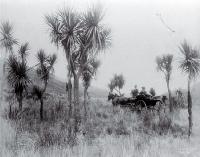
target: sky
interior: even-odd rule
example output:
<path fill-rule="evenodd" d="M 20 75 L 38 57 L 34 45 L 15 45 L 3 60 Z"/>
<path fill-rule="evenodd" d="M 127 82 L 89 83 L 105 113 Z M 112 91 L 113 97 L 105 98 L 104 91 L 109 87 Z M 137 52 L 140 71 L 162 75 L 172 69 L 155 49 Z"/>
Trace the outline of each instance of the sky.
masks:
<path fill-rule="evenodd" d="M 103 23 L 108 27 L 110 27 L 112 32 L 112 46 L 99 56 L 101 64 L 96 77 L 92 84 L 92 85 L 103 89 L 107 88 L 107 85 L 114 74 L 123 74 L 125 78 L 125 85 L 122 91 L 127 94 L 129 94 L 136 84 L 139 89 L 144 85 L 148 91 L 152 86 L 156 90 L 158 94 L 166 92 L 166 84 L 163 75 L 156 70 L 155 58 L 158 56 L 169 53 L 174 55 L 174 59 L 171 83 L 171 89 L 186 88 L 186 77 L 178 68 L 178 63 L 181 58 L 181 54 L 178 48 L 181 42 L 185 39 L 195 47 L 200 49 L 200 2 L 197 0 L 116 0 L 33 0 L 0 0 L 0 22 L 8 20 L 14 25 L 14 36 L 22 43 L 29 42 L 30 46 L 29 64 L 33 66 L 36 62 L 36 58 L 35 55 L 40 48 L 44 49 L 47 53 L 57 53 L 58 59 L 55 68 L 55 73 L 56 77 L 63 81 L 66 81 L 67 75 L 66 65 L 67 65 L 64 53 L 62 48 L 57 49 L 53 44 L 51 44 L 47 26 L 43 17 L 47 14 L 55 13 L 59 9 L 70 6 L 78 10 L 83 10 L 92 5 L 101 3 L 103 5 L 105 12 L 105 18 Z M 158 15 L 161 15 L 164 23 L 161 20 Z M 200 80 L 198 77 L 196 81 Z"/>

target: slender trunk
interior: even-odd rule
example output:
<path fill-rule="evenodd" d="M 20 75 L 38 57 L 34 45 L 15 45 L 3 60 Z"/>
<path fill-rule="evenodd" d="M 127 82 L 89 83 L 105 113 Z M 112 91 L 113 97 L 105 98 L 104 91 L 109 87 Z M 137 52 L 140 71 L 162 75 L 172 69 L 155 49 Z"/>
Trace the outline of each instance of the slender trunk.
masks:
<path fill-rule="evenodd" d="M 1 78 L 2 76 L 1 80 L 2 78 L 1 83 L 1 91 L 0 95 L 1 93 L 0 98 L 0 102 L 3 103 L 4 101 L 4 91 L 6 80 L 6 72 L 5 74 L 6 70 L 6 54 L 3 55 L 2 64 L 2 70 L 1 68 L 2 72 L 1 70 L 2 74 Z"/>
<path fill-rule="evenodd" d="M 120 88 L 118 86 L 119 95 L 121 96 L 122 95 L 120 91 Z"/>
<path fill-rule="evenodd" d="M 46 90 L 48 82 L 48 80 L 45 80 L 44 83 L 44 88 L 42 92 L 42 96 L 40 100 L 41 105 L 40 106 L 40 119 L 42 122 L 44 118 L 43 117 L 43 96 Z"/>
<path fill-rule="evenodd" d="M 43 97 L 40 101 L 41 105 L 40 106 L 40 118 L 42 122 L 43 120 Z"/>
<path fill-rule="evenodd" d="M 78 75 L 74 75 L 74 113 L 75 123 L 74 127 L 75 133 L 78 132 L 78 126 L 80 123 L 81 118 L 80 120 L 80 114 L 79 110 L 80 112 L 79 107 L 80 109 L 79 102 L 79 79 Z"/>
<path fill-rule="evenodd" d="M 79 105 L 79 78 L 76 74 L 74 77 L 74 104 L 75 102 L 74 106 L 75 104 L 75 109 L 76 111 L 74 112 L 77 112 Z"/>
<path fill-rule="evenodd" d="M 21 95 L 18 100 L 19 107 L 19 111 L 22 111 L 22 101 L 23 99 Z"/>
<path fill-rule="evenodd" d="M 169 98 L 169 109 L 171 113 L 173 111 L 173 107 L 172 104 L 173 106 L 171 98 L 171 93 L 169 85 L 169 80 L 167 80 L 167 86 Z"/>
<path fill-rule="evenodd" d="M 11 120 L 12 116 L 12 107 L 10 103 L 9 110 L 9 117 Z"/>
<path fill-rule="evenodd" d="M 77 112 L 75 111 L 71 111 L 73 110 L 72 107 L 72 88 L 71 77 L 71 73 L 74 78 L 75 78 L 75 73 L 76 75 L 72 59 L 70 55 L 71 55 L 70 52 L 70 48 L 66 47 L 65 45 L 65 41 L 62 41 L 62 43 L 65 49 L 66 58 L 68 63 L 68 75 L 69 75 L 68 77 L 69 79 L 67 83 L 67 86 L 68 90 L 67 88 L 68 92 L 67 90 L 69 105 L 69 116 L 71 119 L 71 115 L 76 114 L 71 112 Z M 75 101 L 74 104 L 74 110 L 76 110 L 75 108 L 76 108 L 75 106 L 77 105 L 75 104 L 79 102 L 74 98 L 74 101 Z M 75 93 L 77 93 L 77 90 L 74 90 L 74 96 L 78 94 L 76 94 Z M 74 85 L 75 83 L 75 79 L 74 80 Z"/>
<path fill-rule="evenodd" d="M 87 89 L 89 88 L 85 87 L 84 90 L 84 115 L 86 121 L 87 115 Z"/>
<path fill-rule="evenodd" d="M 69 108 L 69 117 L 71 117 L 72 113 L 72 89 L 71 78 L 69 78 L 67 85 L 67 92 L 68 96 Z"/>
<path fill-rule="evenodd" d="M 190 78 L 188 81 L 188 113 L 189 117 L 188 115 L 189 127 L 188 134 L 189 138 L 192 132 L 192 124 L 193 126 L 192 121 L 192 100 L 190 90 Z"/>

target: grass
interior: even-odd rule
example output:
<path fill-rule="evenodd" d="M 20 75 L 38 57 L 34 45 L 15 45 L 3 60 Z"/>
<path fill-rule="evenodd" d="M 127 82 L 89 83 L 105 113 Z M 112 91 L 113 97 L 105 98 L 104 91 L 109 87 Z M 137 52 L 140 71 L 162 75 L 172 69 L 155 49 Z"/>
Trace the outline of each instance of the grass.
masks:
<path fill-rule="evenodd" d="M 67 114 L 67 107 L 61 103 L 56 103 L 53 105 L 47 103 L 46 110 L 51 111 L 46 114 L 46 121 L 41 123 L 39 120 L 39 115 L 36 115 L 35 119 L 31 117 L 32 111 L 37 110 L 37 107 L 32 108 L 32 110 L 28 112 L 29 114 L 18 120 L 10 120 L 0 117 L 0 156 L 5 157 L 40 157 L 67 157 L 65 156 L 74 157 L 170 157 L 183 157 L 187 156 L 198 157 L 200 153 L 200 117 L 199 115 L 200 107 L 194 106 L 193 110 L 194 118 L 193 134 L 190 140 L 187 137 L 187 127 L 188 123 L 187 118 L 187 109 L 182 109 L 173 116 L 173 121 L 170 121 L 166 115 L 159 116 L 151 114 L 139 115 L 126 109 L 114 108 L 108 103 L 104 101 L 93 100 L 90 104 L 90 109 L 88 118 L 84 125 L 80 126 L 80 131 L 77 138 L 77 145 L 70 147 L 67 143 L 67 124 L 66 120 Z M 51 113 L 54 108 L 55 114 Z"/>

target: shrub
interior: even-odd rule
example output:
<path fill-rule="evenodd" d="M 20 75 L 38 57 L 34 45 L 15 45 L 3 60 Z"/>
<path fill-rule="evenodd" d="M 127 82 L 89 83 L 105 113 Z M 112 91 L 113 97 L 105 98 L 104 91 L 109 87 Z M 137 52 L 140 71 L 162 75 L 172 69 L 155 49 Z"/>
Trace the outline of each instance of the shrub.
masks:
<path fill-rule="evenodd" d="M 117 124 L 116 130 L 115 131 L 116 135 L 129 135 L 129 132 L 126 126 L 127 125 L 125 125 L 123 120 L 120 120 Z"/>

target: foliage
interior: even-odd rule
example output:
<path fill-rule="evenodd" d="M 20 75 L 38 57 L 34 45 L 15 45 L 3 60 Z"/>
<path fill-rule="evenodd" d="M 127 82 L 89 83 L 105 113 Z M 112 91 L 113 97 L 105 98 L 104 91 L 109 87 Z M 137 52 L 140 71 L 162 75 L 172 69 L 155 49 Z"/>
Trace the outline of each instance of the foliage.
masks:
<path fill-rule="evenodd" d="M 149 94 L 150 93 L 153 97 L 154 95 L 155 97 L 156 93 L 154 88 L 150 88 Z"/>
<path fill-rule="evenodd" d="M 27 63 L 25 59 L 25 55 L 23 58 L 18 58 L 14 55 L 10 55 L 10 56 L 8 60 L 7 67 L 8 65 L 8 77 L 7 75 L 8 84 L 11 86 L 12 90 L 12 91 L 15 95 L 18 101 L 20 110 L 22 109 L 22 100 L 30 82 L 31 82 L 29 77 L 28 74 L 28 67 Z M 20 48 L 18 52 L 21 54 L 23 54 L 27 53 L 28 49 L 27 50 L 28 46 L 26 46 L 22 49 Z M 25 46 L 23 44 L 21 47 L 23 47 Z M 29 44 L 24 44 L 27 45 Z"/>
<path fill-rule="evenodd" d="M 164 74 L 167 85 L 168 92 L 169 98 L 169 103 L 170 111 L 171 113 L 173 109 L 171 100 L 171 96 L 170 85 L 169 85 L 171 77 L 172 69 L 173 55 L 169 54 L 167 54 L 160 57 L 157 57 L 156 60 L 157 66 L 157 70 L 162 72 Z"/>
<path fill-rule="evenodd" d="M 144 86 L 140 89 L 142 90 L 138 93 L 141 94 L 147 95 L 146 88 Z"/>
<path fill-rule="evenodd" d="M 162 71 L 164 73 L 166 81 L 169 81 L 170 79 L 171 73 L 172 71 L 172 67 L 173 55 L 169 54 L 165 55 L 162 55 L 164 56 L 158 57 L 156 58 L 157 68 L 158 71 Z"/>
<path fill-rule="evenodd" d="M 104 27 L 101 23 L 103 19 L 102 13 L 100 9 L 95 7 L 90 9 L 85 13 L 79 13 L 71 9 L 67 9 L 61 10 L 58 14 L 52 15 L 53 16 L 47 15 L 45 18 L 47 23 L 50 29 L 50 36 L 51 38 L 53 43 L 54 43 L 58 46 L 61 44 L 64 48 L 66 52 L 66 56 L 71 69 L 73 72 L 78 68 L 74 66 L 79 66 L 83 60 L 81 60 L 85 57 L 82 57 L 89 55 L 85 53 L 94 53 L 92 54 L 99 52 L 95 50 L 103 50 L 108 47 L 108 46 L 110 42 L 110 30 Z"/>
<path fill-rule="evenodd" d="M 91 83 L 91 79 L 96 75 L 97 70 L 100 65 L 100 61 L 95 59 L 91 59 L 88 63 L 84 68 L 82 74 L 83 85 L 86 89 L 87 88 L 89 87 Z"/>
<path fill-rule="evenodd" d="M 179 67 L 184 73 L 188 74 L 189 79 L 197 78 L 195 77 L 199 74 L 200 68 L 200 58 L 199 51 L 196 49 L 192 48 L 186 40 L 181 44 L 181 46 L 179 48 L 181 53 L 183 57 L 180 61 L 180 65 Z"/>
<path fill-rule="evenodd" d="M 188 75 L 188 99 L 187 97 L 188 103 L 188 110 L 189 118 L 188 116 L 189 124 L 188 134 L 189 138 L 192 132 L 192 98 L 190 91 L 190 86 L 192 79 L 195 79 L 199 73 L 200 69 L 200 58 L 199 51 L 196 49 L 191 47 L 186 40 L 185 40 L 181 45 L 179 48 L 181 53 L 183 57 L 180 61 L 180 63 L 179 67 L 184 73 Z"/>
<path fill-rule="evenodd" d="M 5 83 L 6 78 L 5 74 L 6 70 L 6 61 L 8 53 L 9 52 L 13 52 L 13 46 L 16 44 L 18 44 L 18 42 L 13 36 L 13 26 L 7 21 L 5 22 L 3 22 L 0 27 L 0 47 L 4 48 L 5 49 L 5 53 L 1 54 L 3 57 L 3 79 L 1 81 L 1 87 L 0 91 L 1 89 L 0 98 L 1 100 L 0 101 L 3 102 L 4 96 L 4 88 L 6 81 Z"/>
<path fill-rule="evenodd" d="M 20 93 L 24 91 L 23 90 L 27 88 L 30 80 L 29 79 L 28 75 L 27 74 L 27 67 L 26 63 L 23 63 L 19 61 L 16 57 L 17 56 L 11 55 L 8 60 L 8 82 L 10 86 L 14 88 L 14 90 L 17 95 L 20 94 L 22 94 Z"/>
<path fill-rule="evenodd" d="M 0 46 L 6 49 L 6 52 L 12 52 L 13 50 L 13 45 L 18 44 L 17 38 L 16 40 L 13 36 L 13 27 L 7 20 L 5 23 L 4 21 L 1 25 L 0 30 L 1 39 L 0 37 Z"/>
<path fill-rule="evenodd" d="M 46 90 L 48 82 L 50 78 L 50 74 L 54 71 L 53 69 L 53 65 L 55 64 L 57 57 L 55 54 L 46 56 L 44 50 L 40 49 L 37 54 L 38 64 L 37 69 L 36 71 L 38 76 L 41 80 L 43 85 L 41 86 L 37 85 L 33 85 L 32 89 L 31 94 L 35 100 L 40 100 L 41 105 L 40 110 L 41 121 L 42 119 L 43 121 L 43 104 L 44 94 Z"/>
<path fill-rule="evenodd" d="M 174 98 L 174 102 L 175 102 L 173 106 L 175 106 L 176 110 L 177 109 L 185 108 L 186 107 L 185 100 L 185 95 L 181 89 L 177 89 L 176 92 L 176 96 Z"/>
<path fill-rule="evenodd" d="M 57 57 L 55 54 L 46 56 L 45 52 L 43 51 L 45 50 L 40 49 L 37 54 L 38 63 L 37 70 L 36 69 L 37 74 L 40 78 L 42 81 L 47 82 L 49 80 L 51 72 L 52 74 L 54 70 L 53 68 L 54 63 L 55 64 Z"/>
<path fill-rule="evenodd" d="M 112 93 L 114 89 L 116 92 L 118 92 L 119 95 L 121 95 L 121 92 L 120 91 L 123 87 L 125 83 L 125 80 L 123 75 L 121 74 L 119 75 L 115 74 L 113 78 L 114 79 L 111 79 L 109 84 L 108 85 L 109 88 Z"/>
<path fill-rule="evenodd" d="M 131 92 L 132 97 L 136 97 L 139 93 L 139 90 L 137 89 L 137 85 L 135 85 L 133 90 Z"/>
<path fill-rule="evenodd" d="M 53 15 L 49 15 L 45 16 L 46 22 L 49 27 L 50 31 L 50 36 L 52 43 L 56 44 L 57 47 L 61 46 L 64 48 L 66 57 L 68 63 L 68 67 L 69 81 L 70 82 L 72 76 L 74 79 L 74 99 L 76 107 L 79 103 L 79 79 L 83 73 L 83 70 L 88 66 L 88 62 L 87 58 L 91 56 L 95 56 L 95 55 L 109 47 L 110 43 L 110 29 L 106 28 L 102 23 L 103 17 L 102 11 L 100 7 L 94 7 L 89 9 L 85 12 L 76 12 L 75 10 L 67 8 L 68 9 L 64 9 Z M 85 77 L 89 78 L 87 73 Z M 74 110 L 77 111 L 78 109 Z M 68 101 L 71 102 L 71 100 Z"/>
<path fill-rule="evenodd" d="M 29 52 L 29 43 L 27 42 L 23 44 L 22 44 L 19 49 L 18 52 L 19 55 L 22 61 L 26 61 L 26 57 L 28 56 Z"/>

